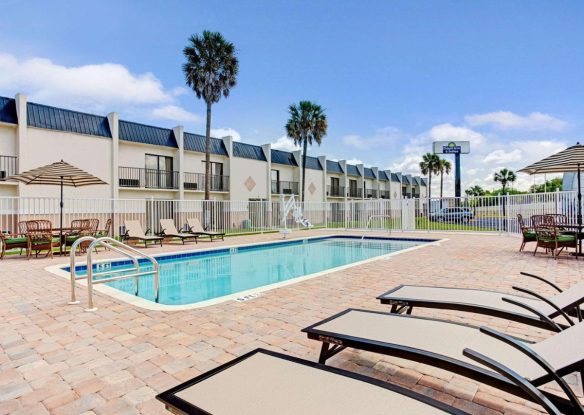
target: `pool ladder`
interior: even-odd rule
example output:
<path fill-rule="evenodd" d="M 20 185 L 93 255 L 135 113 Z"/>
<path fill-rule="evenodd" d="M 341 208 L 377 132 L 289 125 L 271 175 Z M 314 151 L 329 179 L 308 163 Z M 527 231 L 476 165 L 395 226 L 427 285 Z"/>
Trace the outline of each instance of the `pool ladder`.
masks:
<path fill-rule="evenodd" d="M 88 306 L 86 311 L 93 311 L 97 310 L 93 302 L 93 285 L 119 280 L 133 278 L 135 279 L 135 295 L 138 296 L 139 284 L 139 278 L 143 276 L 154 275 L 155 302 L 159 301 L 159 264 L 155 259 L 139 250 L 110 237 L 104 237 L 96 238 L 92 236 L 86 236 L 78 239 L 72 244 L 70 251 L 70 269 L 71 295 L 69 304 L 79 304 L 75 294 L 76 280 L 87 279 L 88 295 Z M 113 251 L 124 255 L 132 260 L 134 272 L 122 275 L 117 275 L 120 271 L 111 271 L 96 272 L 93 268 L 93 260 L 92 256 L 94 251 L 98 246 L 102 246 Z M 92 241 L 87 249 L 87 271 L 86 276 L 76 276 L 76 251 L 80 243 Z M 139 266 L 139 258 L 143 258 L 149 261 L 152 265 L 153 269 L 149 271 L 140 271 Z M 96 276 L 100 278 L 95 280 Z"/>
<path fill-rule="evenodd" d="M 390 226 L 387 230 L 390 235 L 391 233 L 391 223 L 392 217 L 389 215 L 373 215 L 369 216 L 369 217 L 363 234 L 361 240 L 364 240 L 366 233 L 370 228 L 371 220 L 374 218 L 386 218 L 390 219 Z"/>

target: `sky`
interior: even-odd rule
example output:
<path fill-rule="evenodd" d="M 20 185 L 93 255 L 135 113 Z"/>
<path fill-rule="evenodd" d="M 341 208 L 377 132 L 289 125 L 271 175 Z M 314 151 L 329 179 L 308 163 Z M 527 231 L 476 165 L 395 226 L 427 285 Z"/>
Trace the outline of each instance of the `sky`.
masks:
<path fill-rule="evenodd" d="M 301 100 L 312 100 L 324 107 L 330 124 L 322 145 L 310 148 L 308 153 L 419 175 L 419 161 L 436 140 L 470 140 L 472 153 L 462 156 L 462 190 L 477 184 L 489 189 L 497 188 L 492 173 L 502 168 L 518 169 L 577 142 L 584 133 L 584 50 L 584 1 L 409 0 L 399 1 L 193 1 L 105 1 L 101 2 L 0 0 L 0 96 L 11 96 L 22 91 L 34 102 L 100 114 L 117 111 L 122 119 L 166 127 L 184 125 L 187 132 L 205 133 L 205 106 L 185 84 L 181 66 L 184 61 L 182 52 L 189 36 L 206 30 L 219 31 L 237 47 L 240 69 L 237 85 L 228 98 L 213 106 L 213 134 L 256 144 L 272 143 L 276 149 L 293 149 L 284 131 L 288 106 Z M 515 187 L 524 189 L 545 179 L 519 174 Z M 445 178 L 445 195 L 453 194 L 453 173 Z"/>

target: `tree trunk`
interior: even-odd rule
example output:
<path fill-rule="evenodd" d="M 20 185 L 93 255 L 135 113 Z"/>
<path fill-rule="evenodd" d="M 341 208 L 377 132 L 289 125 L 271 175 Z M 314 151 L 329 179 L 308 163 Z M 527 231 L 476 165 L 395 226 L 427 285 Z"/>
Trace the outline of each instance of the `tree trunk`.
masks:
<path fill-rule="evenodd" d="M 443 193 L 443 172 L 441 172 L 440 175 L 440 206 L 442 209 Z"/>
<path fill-rule="evenodd" d="M 305 198 L 305 174 L 306 168 L 307 148 L 307 139 L 305 138 L 303 142 L 303 146 L 302 165 L 302 194 L 301 201 L 304 202 Z"/>
<path fill-rule="evenodd" d="M 211 109 L 212 103 L 207 103 L 206 133 L 205 152 L 205 191 L 204 200 L 210 200 L 211 169 L 210 159 L 211 147 Z"/>
<path fill-rule="evenodd" d="M 431 190 L 432 178 L 432 174 L 433 173 L 429 172 L 429 176 L 428 191 L 428 199 L 431 199 Z"/>

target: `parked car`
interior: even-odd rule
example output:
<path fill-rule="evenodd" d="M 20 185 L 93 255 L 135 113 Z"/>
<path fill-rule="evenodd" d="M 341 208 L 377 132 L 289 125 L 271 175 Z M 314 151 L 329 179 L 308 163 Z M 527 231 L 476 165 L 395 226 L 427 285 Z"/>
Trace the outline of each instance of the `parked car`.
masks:
<path fill-rule="evenodd" d="M 474 218 L 474 214 L 470 208 L 454 207 L 456 208 L 443 208 L 436 211 L 430 214 L 430 220 L 434 221 L 445 222 L 466 223 Z"/>

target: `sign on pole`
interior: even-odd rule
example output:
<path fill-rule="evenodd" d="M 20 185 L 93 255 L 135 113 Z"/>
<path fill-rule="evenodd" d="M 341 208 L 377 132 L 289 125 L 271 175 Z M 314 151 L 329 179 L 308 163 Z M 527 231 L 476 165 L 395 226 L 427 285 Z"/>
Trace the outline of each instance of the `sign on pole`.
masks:
<path fill-rule="evenodd" d="M 460 158 L 460 154 L 466 154 L 470 153 L 470 141 L 456 141 L 437 141 L 433 142 L 433 152 L 436 154 L 455 154 L 455 197 L 460 199 L 461 195 L 461 181 Z"/>

